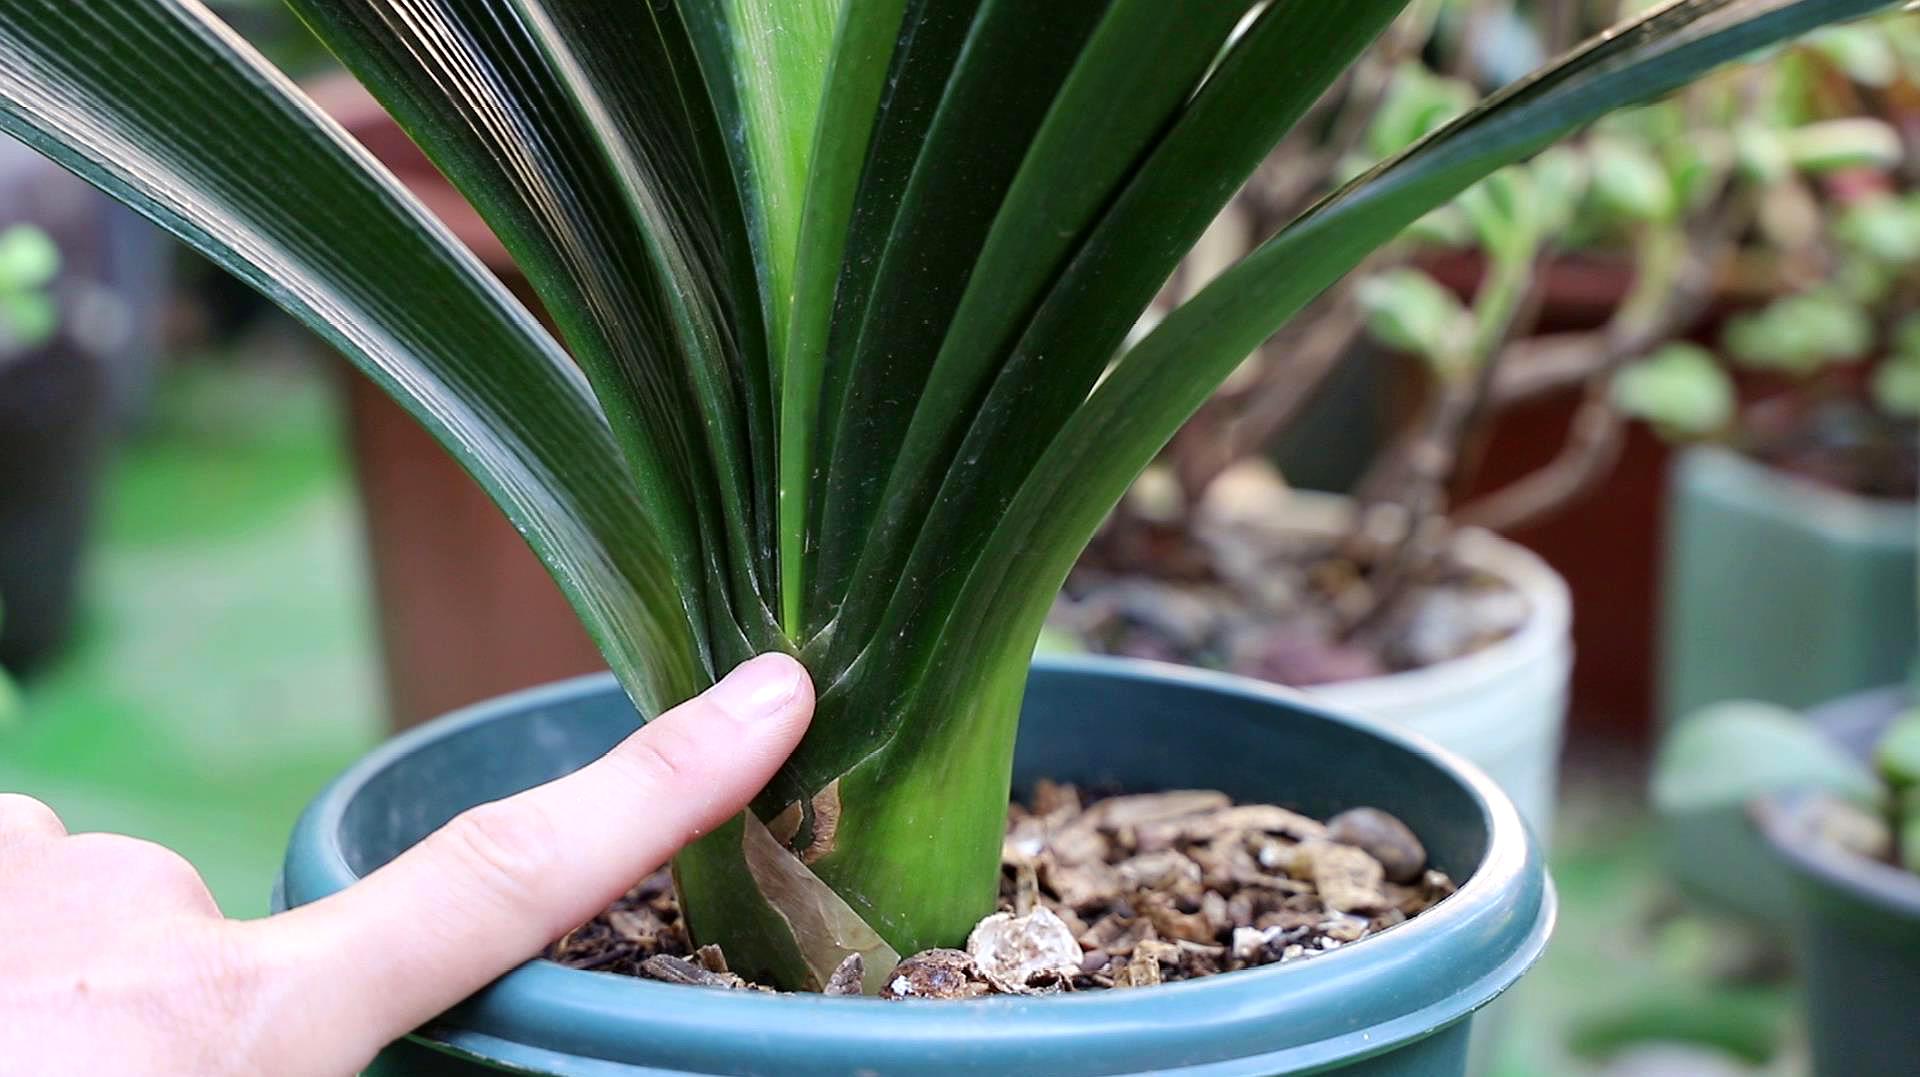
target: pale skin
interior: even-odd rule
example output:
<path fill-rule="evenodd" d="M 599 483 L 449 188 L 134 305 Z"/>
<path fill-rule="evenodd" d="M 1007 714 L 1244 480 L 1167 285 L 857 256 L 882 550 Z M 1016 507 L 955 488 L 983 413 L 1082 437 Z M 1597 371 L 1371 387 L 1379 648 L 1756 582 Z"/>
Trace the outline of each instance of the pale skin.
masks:
<path fill-rule="evenodd" d="M 188 861 L 162 846 L 117 834 L 69 834 L 52 809 L 30 797 L 0 793 L 0 1076 L 147 1075 L 334 1077 L 358 1072 L 383 1047 L 538 952 L 559 935 L 595 915 L 689 840 L 739 811 L 795 747 L 813 712 L 813 690 L 801 665 L 786 656 L 764 655 L 737 668 L 707 693 L 656 719 L 604 757 L 570 776 L 469 811 L 366 879 L 333 897 L 264 920 L 226 920 Z"/>

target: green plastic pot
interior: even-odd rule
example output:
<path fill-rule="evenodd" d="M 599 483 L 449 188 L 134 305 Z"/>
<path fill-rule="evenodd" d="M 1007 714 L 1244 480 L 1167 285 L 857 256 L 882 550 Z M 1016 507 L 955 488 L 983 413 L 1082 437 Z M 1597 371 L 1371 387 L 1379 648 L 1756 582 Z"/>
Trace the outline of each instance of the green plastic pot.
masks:
<path fill-rule="evenodd" d="M 1820 1077 L 1909 1077 L 1920 1064 L 1920 1028 L 1915 1001 L 1920 998 L 1920 876 L 1838 850 L 1811 838 L 1814 797 L 1806 792 L 1783 792 L 1755 802 L 1752 816 L 1785 875 L 1805 993 L 1815 1073 Z M 1885 690 L 1855 696 L 1824 708 L 1823 726 L 1851 750 L 1864 750 L 1905 705 L 1905 691 Z"/>
<path fill-rule="evenodd" d="M 1547 943 L 1556 905 L 1541 856 L 1515 809 L 1490 781 L 1448 754 L 1369 721 L 1329 714 L 1280 689 L 1230 677 L 1104 658 L 1078 657 L 1039 662 L 1030 677 L 1013 780 L 1020 787 L 1042 776 L 1136 789 L 1218 787 L 1242 799 L 1283 803 L 1322 816 L 1359 803 L 1380 806 L 1411 823 L 1438 865 L 1463 881 L 1459 892 L 1420 917 L 1379 937 L 1312 959 L 1145 990 L 923 1004 L 793 995 L 773 996 L 674 986 L 530 961 L 384 1054 L 372 1072 L 465 1075 L 504 1071 L 587 1077 L 651 1074 L 1089 1075 L 1096 1074 L 1270 1075 L 1338 1072 L 1363 1077 L 1442 1077 L 1464 1073 L 1472 1014 L 1519 979 Z M 462 809 L 549 780 L 599 755 L 635 727 L 636 716 L 609 676 L 595 676 L 517 694 L 439 719 L 394 740 L 340 777 L 310 806 L 293 835 L 276 905 L 299 905 L 339 890 L 416 842 Z"/>
<path fill-rule="evenodd" d="M 1913 503 L 1868 499 L 1791 476 L 1725 448 L 1691 448 L 1677 458 L 1670 489 L 1661 613 L 1660 721 L 1667 724 L 1703 706 L 1729 699 L 1760 700 L 1799 709 L 1903 678 L 1916 650 L 1916 526 L 1920 513 Z"/>

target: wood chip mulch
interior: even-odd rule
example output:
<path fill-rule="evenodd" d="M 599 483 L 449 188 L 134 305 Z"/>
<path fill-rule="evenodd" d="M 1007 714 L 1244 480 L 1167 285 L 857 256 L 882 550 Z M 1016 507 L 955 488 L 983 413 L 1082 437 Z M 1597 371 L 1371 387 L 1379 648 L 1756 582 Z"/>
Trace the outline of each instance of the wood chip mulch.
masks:
<path fill-rule="evenodd" d="M 1072 785 L 1042 782 L 1028 805 L 1012 806 L 1003 852 L 1000 911 L 980 922 L 964 950 L 933 950 L 908 957 L 888 976 L 882 998 L 953 998 L 1139 987 L 1308 958 L 1360 941 L 1416 916 L 1455 890 L 1446 874 L 1428 867 L 1426 852 L 1405 824 L 1378 809 L 1356 808 L 1323 822 L 1272 805 L 1237 805 L 1219 791 L 1181 791 L 1084 799 Z M 717 947 L 692 948 L 665 871 L 643 881 L 605 913 L 560 939 L 546 956 L 565 965 L 682 984 L 764 990 L 731 972 Z M 856 958 L 835 973 L 828 993 L 857 994 L 862 975 Z"/>

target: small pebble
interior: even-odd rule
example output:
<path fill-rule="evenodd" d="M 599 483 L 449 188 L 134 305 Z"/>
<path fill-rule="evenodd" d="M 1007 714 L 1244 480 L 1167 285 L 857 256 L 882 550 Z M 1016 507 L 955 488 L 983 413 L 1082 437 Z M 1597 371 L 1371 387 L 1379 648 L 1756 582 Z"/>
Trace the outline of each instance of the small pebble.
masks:
<path fill-rule="evenodd" d="M 1331 840 L 1361 849 L 1381 864 L 1387 880 L 1401 884 L 1411 883 L 1420 877 L 1427 864 L 1427 851 L 1409 827 L 1393 815 L 1377 808 L 1359 807 L 1337 814 L 1328 823 L 1328 836 Z"/>
<path fill-rule="evenodd" d="M 864 962 L 861 954 L 856 952 L 849 954 L 836 968 L 823 988 L 823 994 L 831 996 L 857 996 L 862 994 L 862 983 L 864 975 Z"/>
<path fill-rule="evenodd" d="M 880 998 L 892 1000 L 917 999 L 962 999 L 978 997 L 991 993 L 992 988 L 979 971 L 972 957 L 964 951 L 949 949 L 930 949 L 913 955 L 901 961 L 890 974 L 880 993 Z"/>

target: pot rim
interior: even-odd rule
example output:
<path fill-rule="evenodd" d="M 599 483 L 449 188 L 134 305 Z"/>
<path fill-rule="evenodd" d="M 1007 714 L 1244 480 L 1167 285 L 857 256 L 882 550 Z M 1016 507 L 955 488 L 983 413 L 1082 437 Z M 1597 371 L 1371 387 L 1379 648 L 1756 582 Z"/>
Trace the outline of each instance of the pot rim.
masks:
<path fill-rule="evenodd" d="M 1920 876 L 1834 847 L 1816 839 L 1812 833 L 1813 822 L 1808 816 L 1820 795 L 1808 789 L 1776 791 L 1755 799 L 1746 808 L 1748 818 L 1781 860 L 1803 880 L 1845 893 L 1879 911 L 1905 919 L 1920 920 Z"/>
<path fill-rule="evenodd" d="M 1721 445 L 1697 445 L 1681 450 L 1673 480 L 1683 487 L 1688 480 L 1712 482 L 1718 493 L 1757 515 L 1791 521 L 1802 527 L 1857 544 L 1912 548 L 1916 521 L 1920 516 L 1920 503 L 1896 498 L 1874 498 L 1830 486 L 1765 464 L 1745 454 Z"/>
<path fill-rule="evenodd" d="M 570 968 L 537 957 L 506 975 L 423 1031 L 428 1042 L 484 1058 L 540 1062 L 562 1073 L 732 1073 L 742 1064 L 718 1046 L 672 1070 L 633 1070 L 641 1061 L 621 1054 L 670 1030 L 675 1040 L 723 1042 L 745 1036 L 777 1044 L 795 1059 L 873 1057 L 879 1073 L 966 1051 L 968 1064 L 1003 1073 L 1036 1051 L 1151 1027 L 1172 1044 L 1150 1059 L 1158 1073 L 1268 1073 L 1370 1057 L 1457 1023 L 1515 982 L 1542 953 L 1555 921 L 1556 901 L 1538 846 L 1513 805 L 1491 780 L 1448 751 L 1386 723 L 1328 710 L 1303 693 L 1228 674 L 1100 656 L 1047 656 L 1034 663 L 1043 676 L 1126 677 L 1285 705 L 1288 717 L 1338 722 L 1397 745 L 1460 786 L 1479 807 L 1487 851 L 1453 896 L 1389 932 L 1314 958 L 1159 986 L 1151 990 L 907 1004 L 872 999 L 707 991 Z M 275 905 L 305 904 L 356 881 L 337 839 L 348 806 L 367 784 L 398 760 L 472 727 L 618 689 L 610 674 L 593 674 L 482 702 L 413 729 L 380 747 L 335 779 L 308 808 L 295 828 Z M 1058 1072 L 1111 1073 L 1095 1054 L 1084 1069 Z"/>

